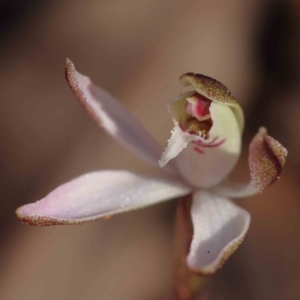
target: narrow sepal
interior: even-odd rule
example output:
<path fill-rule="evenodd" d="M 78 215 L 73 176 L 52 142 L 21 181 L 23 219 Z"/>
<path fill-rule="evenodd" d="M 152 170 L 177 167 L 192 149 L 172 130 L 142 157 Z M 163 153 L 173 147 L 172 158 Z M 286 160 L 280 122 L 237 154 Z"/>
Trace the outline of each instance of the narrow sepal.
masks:
<path fill-rule="evenodd" d="M 65 71 L 66 79 L 71 89 L 81 104 L 97 123 L 102 128 L 120 143 L 139 157 L 145 161 L 158 168 L 158 161 L 163 150 L 162 148 L 134 117 L 111 95 L 101 88 L 94 85 L 89 78 L 77 72 L 74 65 L 71 60 L 67 59 Z M 176 168 L 172 163 L 162 170 L 173 174 L 177 174 Z"/>

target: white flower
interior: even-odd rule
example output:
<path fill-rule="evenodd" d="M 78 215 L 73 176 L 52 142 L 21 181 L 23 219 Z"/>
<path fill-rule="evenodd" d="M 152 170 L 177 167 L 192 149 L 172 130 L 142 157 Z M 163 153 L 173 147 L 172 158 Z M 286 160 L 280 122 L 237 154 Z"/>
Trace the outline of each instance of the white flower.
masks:
<path fill-rule="evenodd" d="M 174 123 L 174 127 L 166 149 L 161 156 L 162 149 L 142 126 L 108 93 L 92 84 L 89 78 L 77 73 L 71 60 L 67 60 L 66 69 L 66 78 L 71 88 L 81 103 L 101 127 L 137 156 L 158 168 L 158 160 L 164 174 L 162 178 L 152 178 L 135 174 L 128 171 L 105 170 L 87 174 L 73 180 L 57 188 L 40 201 L 20 207 L 16 213 L 19 219 L 26 224 L 44 226 L 70 224 L 78 224 L 103 217 L 191 194 L 193 200 L 191 213 L 194 229 L 194 234 L 187 260 L 188 267 L 202 274 L 212 274 L 235 251 L 244 238 L 250 223 L 250 214 L 227 198 L 244 197 L 258 193 L 278 179 L 288 151 L 279 143 L 267 134 L 266 129 L 261 128 L 250 144 L 249 160 L 251 179 L 250 184 L 236 185 L 228 177 L 239 157 L 241 148 L 241 139 L 244 123 L 243 113 L 239 105 L 224 85 L 213 79 L 203 75 L 188 73 L 180 78 L 183 85 L 191 85 L 193 90 L 182 95 L 170 103 L 169 107 Z"/>

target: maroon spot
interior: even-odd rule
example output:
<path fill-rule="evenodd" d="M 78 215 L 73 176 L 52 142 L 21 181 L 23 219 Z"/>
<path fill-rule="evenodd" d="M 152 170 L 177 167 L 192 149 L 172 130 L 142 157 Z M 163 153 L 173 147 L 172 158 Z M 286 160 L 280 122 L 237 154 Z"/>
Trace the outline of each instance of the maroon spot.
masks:
<path fill-rule="evenodd" d="M 194 147 L 194 150 L 199 153 L 201 154 L 205 154 L 206 153 L 202 150 L 196 147 Z"/>

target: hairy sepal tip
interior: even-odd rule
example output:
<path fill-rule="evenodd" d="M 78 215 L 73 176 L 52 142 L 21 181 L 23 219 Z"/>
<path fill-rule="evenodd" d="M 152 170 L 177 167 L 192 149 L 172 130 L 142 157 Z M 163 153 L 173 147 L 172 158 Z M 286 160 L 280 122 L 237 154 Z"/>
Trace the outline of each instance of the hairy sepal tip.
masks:
<path fill-rule="evenodd" d="M 48 216 L 32 215 L 26 215 L 22 213 L 22 208 L 24 207 L 21 207 L 17 209 L 15 213 L 17 218 L 24 224 L 32 226 L 46 226 L 67 225 L 79 225 L 85 223 L 84 221 L 78 220 L 71 221 L 69 220 L 62 220 L 54 218 Z"/>
<path fill-rule="evenodd" d="M 260 127 L 258 132 L 252 141 L 249 148 L 250 152 L 249 159 L 249 163 L 251 174 L 252 181 L 255 185 L 259 192 L 261 192 L 267 187 L 271 185 L 279 179 L 284 165 L 285 165 L 286 159 L 288 152 L 286 148 L 282 146 L 279 142 L 272 137 L 267 134 L 267 129 L 264 127 Z"/>

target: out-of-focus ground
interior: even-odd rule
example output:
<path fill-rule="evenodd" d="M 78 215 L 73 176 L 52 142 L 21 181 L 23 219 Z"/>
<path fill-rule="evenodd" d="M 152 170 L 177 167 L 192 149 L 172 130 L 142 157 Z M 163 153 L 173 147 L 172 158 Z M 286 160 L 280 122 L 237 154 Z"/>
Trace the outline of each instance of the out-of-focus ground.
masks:
<path fill-rule="evenodd" d="M 98 169 L 127 169 L 148 174 L 156 172 L 123 149 L 97 127 L 76 101 L 64 80 L 64 65 L 66 56 L 74 61 L 79 71 L 90 76 L 97 83 L 119 98 L 123 103 L 164 146 L 172 125 L 166 109 L 167 102 L 185 89 L 179 85 L 178 76 L 187 71 L 194 71 L 215 77 L 228 86 L 245 109 L 247 122 L 244 152 L 235 175 L 239 178 L 248 179 L 247 144 L 259 125 L 267 125 L 271 135 L 280 140 L 289 150 L 288 162 L 280 181 L 261 195 L 237 201 L 252 214 L 251 229 L 240 249 L 216 275 L 213 285 L 213 299 L 232 300 L 236 299 L 255 300 L 259 299 L 286 300 L 300 299 L 300 140 L 300 85 L 299 81 L 300 59 L 300 6 L 298 0 L 280 1 L 199 0 L 179 1 L 168 0 L 30 1 L 2 1 L 0 3 L 0 134 L 1 138 L 0 155 L 1 172 L 0 209 L 0 300 L 46 300 L 51 299 L 96 300 L 149 300 L 164 299 L 171 284 L 173 219 L 175 201 L 116 216 L 107 221 L 98 221 L 81 226 L 38 228 L 22 225 L 15 219 L 14 211 L 17 206 L 37 200 L 58 185 L 80 174 Z"/>

